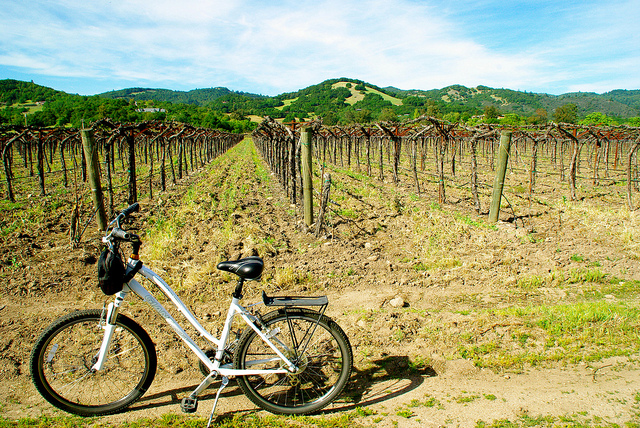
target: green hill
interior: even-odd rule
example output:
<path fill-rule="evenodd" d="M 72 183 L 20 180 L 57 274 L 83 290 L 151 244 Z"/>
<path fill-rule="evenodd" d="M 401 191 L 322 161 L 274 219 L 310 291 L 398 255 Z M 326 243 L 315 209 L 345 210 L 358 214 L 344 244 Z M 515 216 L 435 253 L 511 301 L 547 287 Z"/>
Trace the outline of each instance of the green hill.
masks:
<path fill-rule="evenodd" d="M 115 99 L 122 99 L 140 101 L 147 101 L 151 100 L 161 102 L 168 102 L 178 104 L 190 104 L 203 106 L 221 97 L 233 94 L 244 96 L 251 98 L 259 98 L 263 96 L 240 92 L 235 92 L 223 87 L 199 89 L 188 91 L 178 91 L 163 89 L 139 88 L 137 87 L 106 92 L 98 95 L 104 98 Z"/>
<path fill-rule="evenodd" d="M 429 100 L 449 107 L 457 105 L 481 111 L 488 106 L 492 106 L 505 113 L 514 113 L 526 116 L 533 114 L 537 109 L 544 109 L 550 114 L 557 108 L 568 103 L 574 103 L 578 108 L 578 116 L 585 116 L 594 112 L 598 112 L 611 116 L 621 118 L 640 116 L 640 90 L 617 90 L 602 94 L 590 93 L 569 93 L 557 96 L 553 95 L 492 88 L 481 86 L 474 88 L 469 88 L 459 85 L 453 85 L 441 89 L 427 90 L 402 90 L 392 87 L 384 88 L 387 92 L 404 99 L 411 97 Z"/>
<path fill-rule="evenodd" d="M 248 129 L 249 125 L 240 125 L 248 116 L 258 121 L 265 116 L 288 121 L 321 118 L 326 125 L 386 121 L 400 121 L 426 114 L 451 120 L 472 122 L 490 111 L 495 118 L 512 115 L 521 123 L 552 120 L 556 109 L 570 103 L 576 105 L 577 121 L 595 113 L 600 113 L 618 122 L 640 122 L 640 90 L 616 90 L 602 94 L 590 93 L 567 93 L 560 96 L 481 86 L 470 88 L 460 85 L 428 90 L 404 90 L 392 87 L 383 88 L 356 79 L 338 78 L 328 80 L 291 93 L 284 93 L 273 97 L 235 91 L 220 87 L 179 91 L 135 87 L 91 96 L 72 95 L 28 82 L 0 79 L 0 123 L 24 124 L 26 113 L 29 124 L 45 126 L 70 124 L 74 126 L 106 117 L 119 121 L 160 120 L 173 120 L 201 126 L 208 126 L 239 130 Z"/>
<path fill-rule="evenodd" d="M 84 96 L 69 94 L 29 82 L 6 79 L 0 81 L 0 125 L 28 125 L 41 127 L 58 126 L 68 126 L 77 127 L 105 118 L 118 122 L 138 122 L 147 120 L 180 122 L 205 127 L 240 133 L 249 131 L 255 127 L 249 120 L 237 114 L 228 114 L 198 105 L 193 100 L 208 102 L 208 97 L 217 96 L 227 96 L 231 91 L 221 88 L 215 88 L 211 90 L 198 90 L 180 94 L 175 91 L 162 90 L 127 89 L 120 91 L 113 91 L 107 96 L 98 95 Z M 184 94 L 192 96 L 192 103 L 164 101 L 161 97 L 180 99 Z M 136 95 L 140 96 L 139 100 L 134 99 Z"/>
<path fill-rule="evenodd" d="M 418 114 L 445 115 L 449 113 L 457 113 L 463 121 L 472 116 L 482 115 L 486 107 L 494 107 L 499 114 L 516 114 L 523 117 L 529 117 L 544 109 L 549 120 L 557 108 L 569 103 L 577 105 L 578 117 L 585 117 L 591 113 L 598 112 L 621 120 L 640 116 L 640 90 L 616 90 L 604 94 L 588 93 L 571 93 L 560 95 L 553 95 L 482 86 L 471 88 L 460 85 L 453 85 L 441 89 L 421 90 L 403 90 L 392 87 L 383 88 L 356 79 L 336 78 L 289 93 L 285 93 L 272 97 L 231 91 L 225 88 L 198 89 L 187 92 L 134 88 L 99 95 L 140 100 L 168 101 L 201 105 L 226 113 L 238 112 L 242 115 L 267 116 L 288 120 L 321 117 L 328 124 L 372 121 L 382 119 L 406 119 Z"/>

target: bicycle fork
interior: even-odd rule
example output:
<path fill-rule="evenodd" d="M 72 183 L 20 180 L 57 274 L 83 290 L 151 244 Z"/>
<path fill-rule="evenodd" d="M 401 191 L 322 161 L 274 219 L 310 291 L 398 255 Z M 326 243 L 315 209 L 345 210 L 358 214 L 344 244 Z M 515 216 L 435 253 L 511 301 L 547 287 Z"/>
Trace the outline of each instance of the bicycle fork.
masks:
<path fill-rule="evenodd" d="M 91 372 L 102 370 L 107 359 L 108 353 L 116 326 L 116 320 L 119 308 L 124 299 L 124 292 L 119 292 L 116 296 L 115 300 L 109 304 L 106 310 L 106 314 L 104 320 L 104 336 L 98 354 L 96 363 L 91 368 Z M 102 319 L 101 324 L 102 326 Z"/>

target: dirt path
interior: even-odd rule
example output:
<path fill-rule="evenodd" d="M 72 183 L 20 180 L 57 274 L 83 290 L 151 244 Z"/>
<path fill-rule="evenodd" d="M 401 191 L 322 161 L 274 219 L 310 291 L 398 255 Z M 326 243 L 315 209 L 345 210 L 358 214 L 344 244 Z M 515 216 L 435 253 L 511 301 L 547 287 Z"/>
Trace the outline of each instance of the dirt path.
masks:
<path fill-rule="evenodd" d="M 229 278 L 214 269 L 219 260 L 257 253 L 266 259 L 265 281 L 246 291 L 246 301 L 255 300 L 259 291 L 329 295 L 329 314 L 348 332 L 355 354 L 354 374 L 343 399 L 328 410 L 338 412 L 360 406 L 375 411 L 362 422 L 379 426 L 476 426 L 477 421 L 509 420 L 515 422 L 541 417 L 569 417 L 587 424 L 640 422 L 640 366 L 637 353 L 574 364 L 565 360 L 536 367 L 525 365 L 504 369 L 496 362 L 507 355 L 543 353 L 544 332 L 511 318 L 492 321 L 490 309 L 578 303 L 597 291 L 603 301 L 617 301 L 638 308 L 637 291 L 625 294 L 602 283 L 563 281 L 551 276 L 593 266 L 614 277 L 637 282 L 637 237 L 633 234 L 625 244 L 616 228 L 635 227 L 637 219 L 618 219 L 601 211 L 586 216 L 586 205 L 595 211 L 598 203 L 587 201 L 579 208 L 557 208 L 550 193 L 530 221 L 530 231 L 505 223 L 496 228 L 484 227 L 466 204 L 464 190 L 450 189 L 450 205 L 436 206 L 431 195 L 414 196 L 410 187 L 398 187 L 334 170 L 333 211 L 323 238 L 312 237 L 292 216 L 294 210 L 276 181 L 264 168 L 250 143 L 244 142 L 222 158 L 151 201 L 142 201 L 143 210 L 133 226 L 145 232 L 147 264 L 170 279 L 170 283 L 214 332 L 220 324 L 220 312 L 228 304 Z M 4 418 L 60 414 L 38 395 L 28 376 L 29 350 L 42 329 L 55 318 L 74 309 L 101 307 L 105 299 L 95 285 L 94 275 L 99 235 L 88 235 L 80 248 L 69 248 L 64 210 L 44 214 L 46 219 L 2 237 L 0 255 L 2 279 L 0 289 L 0 404 Z M 154 315 L 139 305 L 132 305 L 126 312 L 147 328 L 158 348 L 159 371 L 150 391 L 128 412 L 103 418 L 110 423 L 179 412 L 179 401 L 201 381 L 196 362 Z M 232 384 L 221 400 L 219 414 L 258 411 Z M 197 417 L 207 416 L 215 393 L 211 388 L 201 402 Z M 461 351 L 497 345 L 493 353 L 462 358 Z M 606 222 L 607 234 L 592 225 L 598 221 Z M 538 278 L 541 284 L 521 285 Z"/>

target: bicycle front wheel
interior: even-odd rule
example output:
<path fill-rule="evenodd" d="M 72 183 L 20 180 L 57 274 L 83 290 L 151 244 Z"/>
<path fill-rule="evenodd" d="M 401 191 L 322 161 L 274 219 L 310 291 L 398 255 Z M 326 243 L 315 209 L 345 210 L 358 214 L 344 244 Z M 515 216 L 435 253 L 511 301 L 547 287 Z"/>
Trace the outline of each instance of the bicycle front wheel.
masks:
<path fill-rule="evenodd" d="M 299 368 L 296 373 L 241 376 L 237 378 L 238 383 L 249 399 L 262 408 L 273 413 L 284 414 L 303 414 L 318 411 L 334 401 L 341 392 L 349 379 L 352 366 L 352 351 L 347 337 L 343 331 L 333 320 L 314 311 L 298 308 L 270 312 L 262 320 L 272 343 L 291 361 Z M 260 338 L 253 329 L 249 328 L 242 335 L 234 357 L 234 366 L 239 369 L 250 369 L 273 370 L 282 368 L 284 364 L 271 347 Z"/>
<path fill-rule="evenodd" d="M 104 333 L 104 320 L 101 319 L 102 310 L 86 310 L 72 313 L 60 318 L 45 330 L 38 340 L 31 354 L 30 368 L 34 384 L 43 397 L 54 406 L 71 413 L 84 416 L 93 416 L 115 413 L 127 407 L 141 397 L 147 390 L 154 378 L 157 364 L 155 348 L 147 333 L 133 320 L 123 315 L 118 314 L 111 344 L 103 369 L 98 371 L 91 369 L 97 360 Z"/>

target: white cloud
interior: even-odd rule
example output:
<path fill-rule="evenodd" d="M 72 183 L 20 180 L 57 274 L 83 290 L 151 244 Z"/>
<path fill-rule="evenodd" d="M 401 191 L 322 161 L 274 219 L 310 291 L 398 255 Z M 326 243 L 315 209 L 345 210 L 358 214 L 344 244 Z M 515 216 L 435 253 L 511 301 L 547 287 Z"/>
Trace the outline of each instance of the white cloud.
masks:
<path fill-rule="evenodd" d="M 474 11 L 486 13 L 492 19 L 509 18 L 513 29 L 513 16 L 501 17 L 502 3 L 490 1 L 469 1 L 452 10 L 440 0 L 354 1 L 321 0 L 280 1 L 230 0 L 219 2 L 203 0 L 131 0 L 126 2 L 65 0 L 35 0 L 28 2 L 10 2 L 0 12 L 0 66 L 18 68 L 35 74 L 116 80 L 130 86 L 164 84 L 176 89 L 212 86 L 227 86 L 233 89 L 272 94 L 294 90 L 334 77 L 354 77 L 383 86 L 428 89 L 457 83 L 472 86 L 480 84 L 521 89 L 551 91 L 544 88 L 605 87 L 607 82 L 626 82 L 628 88 L 640 86 L 640 82 L 626 67 L 637 69 L 639 53 L 636 25 L 640 8 L 630 1 L 601 4 L 564 5 L 554 23 L 563 23 L 555 34 L 542 25 L 531 27 L 527 41 L 509 40 L 510 33 L 478 36 L 483 24 Z M 512 7 L 509 13 L 530 12 L 538 2 L 523 2 L 523 7 Z M 546 11 L 539 19 L 551 16 L 553 2 L 543 2 Z M 493 31 L 500 27 L 493 22 L 485 24 Z"/>

